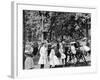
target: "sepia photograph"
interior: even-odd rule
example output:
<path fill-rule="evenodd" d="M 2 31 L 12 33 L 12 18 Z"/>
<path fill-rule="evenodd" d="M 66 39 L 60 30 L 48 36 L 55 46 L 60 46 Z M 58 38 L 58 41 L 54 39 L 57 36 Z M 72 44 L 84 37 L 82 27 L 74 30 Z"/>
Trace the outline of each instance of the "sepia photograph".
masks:
<path fill-rule="evenodd" d="M 22 11 L 23 23 L 22 21 L 23 25 L 23 47 L 23 68 L 24 70 L 37 69 L 55 68 L 59 68 L 76 67 L 82 67 L 91 66 L 91 13 L 71 12 L 61 12 L 55 11 L 29 10 L 24 10 Z"/>

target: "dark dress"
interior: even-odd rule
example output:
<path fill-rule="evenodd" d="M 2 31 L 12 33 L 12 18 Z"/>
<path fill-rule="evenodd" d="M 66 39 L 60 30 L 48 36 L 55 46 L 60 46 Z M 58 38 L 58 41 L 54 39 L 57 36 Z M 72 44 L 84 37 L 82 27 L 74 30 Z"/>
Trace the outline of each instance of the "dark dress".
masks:
<path fill-rule="evenodd" d="M 67 54 L 69 48 L 67 47 L 65 47 L 65 53 L 64 51 L 65 57 L 66 55 L 65 62 L 67 61 L 68 52 Z"/>
<path fill-rule="evenodd" d="M 48 57 L 50 55 L 51 49 L 51 45 L 48 45 Z"/>
<path fill-rule="evenodd" d="M 36 56 L 38 51 L 38 47 L 33 47 L 33 52 L 31 53 L 35 56 Z"/>
<path fill-rule="evenodd" d="M 57 43 L 57 46 L 55 50 L 55 55 L 58 57 L 56 58 L 61 58 L 61 55 L 59 51 L 59 43 Z"/>

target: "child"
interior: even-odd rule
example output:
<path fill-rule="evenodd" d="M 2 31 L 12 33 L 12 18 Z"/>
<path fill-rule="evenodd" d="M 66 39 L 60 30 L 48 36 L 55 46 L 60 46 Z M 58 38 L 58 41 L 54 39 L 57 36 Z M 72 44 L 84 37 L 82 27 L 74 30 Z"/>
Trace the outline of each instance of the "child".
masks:
<path fill-rule="evenodd" d="M 44 68 L 44 65 L 47 64 L 48 59 L 47 54 L 47 48 L 46 44 L 42 44 L 44 45 L 40 48 L 40 56 L 38 64 L 40 64 L 40 68 Z"/>

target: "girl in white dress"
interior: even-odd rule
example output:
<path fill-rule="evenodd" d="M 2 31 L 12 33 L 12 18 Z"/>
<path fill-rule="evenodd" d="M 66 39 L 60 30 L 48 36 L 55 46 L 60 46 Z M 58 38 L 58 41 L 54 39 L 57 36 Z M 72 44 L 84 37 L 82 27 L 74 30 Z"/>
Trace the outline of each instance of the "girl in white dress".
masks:
<path fill-rule="evenodd" d="M 60 65 L 60 64 L 59 60 L 55 54 L 55 51 L 54 46 L 51 50 L 49 58 L 50 58 L 50 68 L 53 67 L 55 67 L 55 65 Z"/>
<path fill-rule="evenodd" d="M 44 69 L 44 65 L 47 64 L 48 60 L 47 53 L 47 48 L 45 43 L 40 49 L 40 56 L 38 64 L 40 64 L 42 69 L 43 67 Z"/>

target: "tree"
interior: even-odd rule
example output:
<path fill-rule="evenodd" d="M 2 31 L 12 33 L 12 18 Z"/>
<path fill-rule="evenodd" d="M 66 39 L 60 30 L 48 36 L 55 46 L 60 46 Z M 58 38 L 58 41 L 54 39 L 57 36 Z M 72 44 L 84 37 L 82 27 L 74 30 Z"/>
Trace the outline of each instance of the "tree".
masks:
<path fill-rule="evenodd" d="M 61 12 L 45 11 L 38 11 L 28 10 L 24 10 L 24 26 L 25 40 L 33 41 L 35 40 L 39 40 L 43 34 L 43 30 L 44 31 L 46 30 L 48 34 L 47 37 L 49 37 L 49 40 L 51 40 L 55 38 L 56 40 L 58 37 L 62 37 L 61 38 L 62 41 L 64 36 L 69 37 L 72 39 L 76 40 L 82 38 L 86 36 L 87 38 L 88 36 L 88 31 L 91 27 L 90 26 L 91 18 L 89 17 L 91 17 L 89 13 L 81 13 L 65 12 Z"/>
<path fill-rule="evenodd" d="M 53 35 L 57 37 L 62 36 L 62 40 L 63 39 L 63 35 L 70 36 L 71 38 L 75 40 L 85 37 L 86 34 L 89 34 L 85 32 L 88 31 L 87 25 L 88 25 L 89 22 L 90 24 L 90 18 L 89 16 L 87 21 L 86 16 L 83 15 L 90 15 L 85 13 L 81 13 L 79 14 L 81 15 L 77 16 L 78 13 L 74 13 L 64 12 L 53 12 L 51 17 L 51 21 L 50 28 L 49 30 L 52 35 L 52 33 L 53 31 Z"/>

